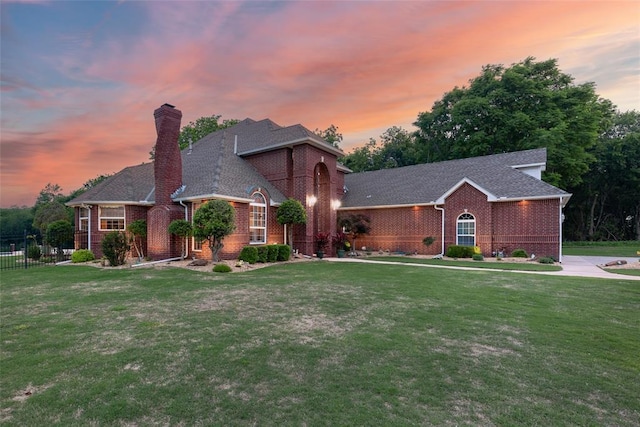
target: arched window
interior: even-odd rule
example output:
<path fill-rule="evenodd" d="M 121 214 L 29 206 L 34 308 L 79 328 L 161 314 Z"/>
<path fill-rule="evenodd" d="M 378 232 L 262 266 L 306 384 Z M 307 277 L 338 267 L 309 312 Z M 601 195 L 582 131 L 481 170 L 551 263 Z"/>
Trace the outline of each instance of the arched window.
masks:
<path fill-rule="evenodd" d="M 251 195 L 253 200 L 250 204 L 249 226 L 250 238 L 250 244 L 262 244 L 266 243 L 267 206 L 265 197 L 259 192 L 255 192 Z"/>
<path fill-rule="evenodd" d="M 457 222 L 457 228 L 456 245 L 475 246 L 475 217 L 471 214 L 465 212 L 458 217 Z"/>

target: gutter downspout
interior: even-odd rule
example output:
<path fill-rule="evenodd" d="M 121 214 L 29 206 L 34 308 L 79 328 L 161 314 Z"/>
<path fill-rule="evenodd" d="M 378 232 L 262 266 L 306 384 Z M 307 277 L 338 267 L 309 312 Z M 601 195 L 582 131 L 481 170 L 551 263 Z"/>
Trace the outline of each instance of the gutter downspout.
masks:
<path fill-rule="evenodd" d="M 88 228 L 88 250 L 92 251 L 91 242 L 92 244 L 91 237 L 91 232 L 92 212 L 92 207 L 91 205 L 87 205 L 88 211 L 89 209 Z"/>
<path fill-rule="evenodd" d="M 188 207 L 184 204 L 182 200 L 178 202 L 183 207 L 185 211 L 184 213 L 185 221 L 189 222 L 188 221 Z M 183 261 L 185 259 L 188 254 L 188 238 L 185 238 L 184 249 L 184 254 L 182 257 Z"/>
<path fill-rule="evenodd" d="M 562 231 L 563 223 L 563 197 L 560 197 L 559 202 L 559 258 L 558 260 L 561 265 L 562 262 L 562 245 L 563 235 Z"/>
<path fill-rule="evenodd" d="M 440 255 L 444 257 L 445 249 L 445 211 L 444 207 L 439 207 L 436 205 L 434 205 L 434 208 L 442 212 L 441 235 L 441 251 Z"/>
<path fill-rule="evenodd" d="M 133 268 L 145 266 L 152 265 L 165 262 L 168 262 L 182 260 L 184 259 L 181 257 L 174 257 L 176 258 L 171 258 L 162 260 L 146 262 L 145 263 L 133 264 L 130 266 Z"/>

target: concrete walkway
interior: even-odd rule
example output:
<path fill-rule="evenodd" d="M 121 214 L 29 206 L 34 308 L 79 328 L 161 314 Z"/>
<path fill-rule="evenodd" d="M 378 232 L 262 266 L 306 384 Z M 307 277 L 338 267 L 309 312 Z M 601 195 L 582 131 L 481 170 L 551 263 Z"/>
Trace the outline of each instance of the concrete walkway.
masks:
<path fill-rule="evenodd" d="M 432 268 L 459 269 L 466 270 L 503 272 L 507 271 L 512 272 L 532 274 L 564 276 L 583 277 L 624 280 L 635 280 L 640 281 L 640 276 L 634 276 L 610 273 L 603 270 L 597 265 L 602 265 L 610 261 L 625 260 L 629 263 L 639 263 L 639 258 L 611 257 L 575 256 L 567 256 L 563 256 L 562 270 L 552 272 L 530 271 L 517 271 L 486 268 L 458 267 L 429 264 L 410 264 L 408 265 Z M 383 264 L 391 264 L 396 265 L 401 263 L 389 261 L 368 260 L 365 258 L 348 258 L 325 258 L 326 260 L 334 262 L 365 262 Z"/>

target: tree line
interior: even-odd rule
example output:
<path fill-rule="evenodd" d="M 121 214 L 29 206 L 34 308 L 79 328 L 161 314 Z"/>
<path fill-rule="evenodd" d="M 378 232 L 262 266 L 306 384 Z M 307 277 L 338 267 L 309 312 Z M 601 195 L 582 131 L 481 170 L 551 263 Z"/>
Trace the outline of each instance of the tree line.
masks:
<path fill-rule="evenodd" d="M 386 130 L 378 140 L 371 138 L 368 143 L 353 150 L 342 159 L 344 164 L 355 172 L 366 171 L 546 147 L 548 155 L 547 167 L 542 179 L 573 194 L 565 210 L 564 236 L 568 240 L 640 240 L 640 113 L 636 111 L 619 112 L 609 100 L 598 97 L 593 83 L 575 84 L 573 77 L 560 71 L 554 59 L 538 62 L 533 58 L 509 66 L 489 65 L 483 67 L 480 75 L 470 80 L 468 86 L 454 88 L 435 101 L 430 111 L 419 113 L 414 124 L 418 129 L 413 132 L 395 126 Z"/>
<path fill-rule="evenodd" d="M 573 194 L 565 210 L 564 236 L 568 240 L 640 240 L 640 113 L 634 110 L 625 112 L 618 111 L 611 101 L 597 96 L 594 83 L 575 84 L 573 77 L 559 70 L 556 59 L 538 61 L 530 57 L 508 67 L 501 65 L 485 65 L 477 77 L 472 78 L 467 86 L 455 87 L 433 103 L 431 110 L 418 113 L 414 132 L 395 126 L 347 154 L 341 161 L 353 171 L 359 172 L 546 147 L 549 158 L 543 180 Z M 32 233 L 43 233 L 47 225 L 58 219 L 73 221 L 73 213 L 64 204 L 109 176 L 102 175 L 87 182 L 80 188 L 65 196 L 58 184 L 48 184 L 39 194 L 33 207 L 12 208 L 0 210 L 0 231 L 2 235 L 21 234 L 25 229 Z M 237 119 L 220 120 L 221 115 L 211 115 L 186 124 L 180 131 L 179 143 L 181 150 L 210 133 L 239 123 Z M 337 148 L 344 139 L 337 126 L 331 124 L 326 130 L 315 129 L 315 133 Z"/>

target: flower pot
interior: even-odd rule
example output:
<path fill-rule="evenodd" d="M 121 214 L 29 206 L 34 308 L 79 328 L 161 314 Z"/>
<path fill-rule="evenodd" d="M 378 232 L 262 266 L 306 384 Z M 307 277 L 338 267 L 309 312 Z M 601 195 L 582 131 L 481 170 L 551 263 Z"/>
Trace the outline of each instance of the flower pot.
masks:
<path fill-rule="evenodd" d="M 324 255 L 324 252 L 322 250 L 318 250 L 317 252 L 317 256 L 319 259 L 323 259 Z"/>
<path fill-rule="evenodd" d="M 338 249 L 337 252 L 337 257 L 340 258 L 344 258 L 345 254 L 345 250 L 341 249 Z"/>

